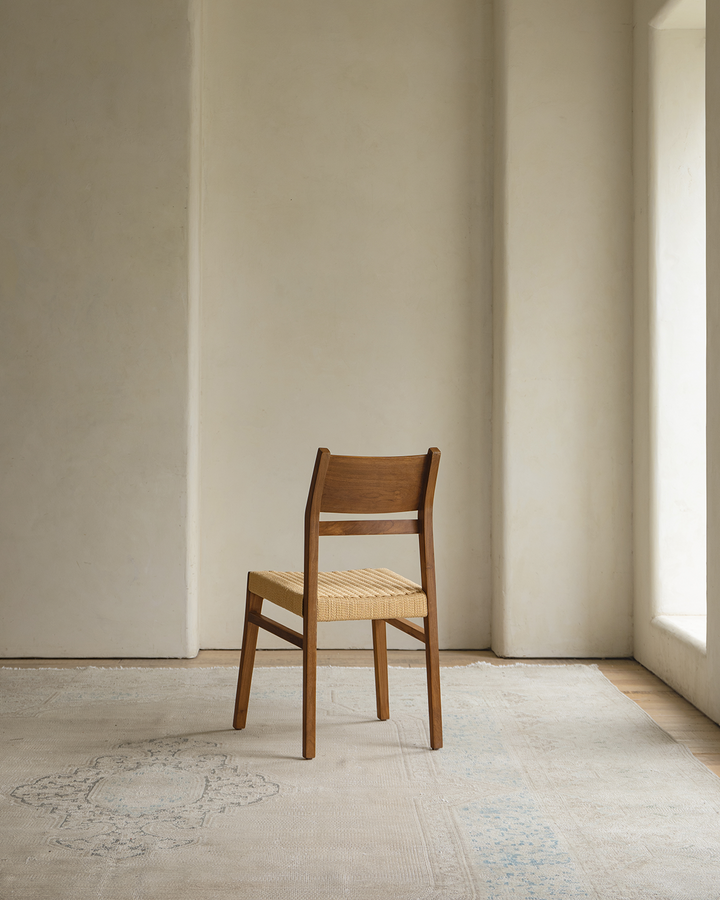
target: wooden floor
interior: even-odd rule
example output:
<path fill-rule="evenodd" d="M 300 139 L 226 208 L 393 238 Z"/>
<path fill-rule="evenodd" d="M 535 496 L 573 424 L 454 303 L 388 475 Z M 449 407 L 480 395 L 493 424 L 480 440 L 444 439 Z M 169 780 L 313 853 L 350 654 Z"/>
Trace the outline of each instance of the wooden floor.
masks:
<path fill-rule="evenodd" d="M 491 651 L 441 651 L 441 666 L 461 666 L 480 660 L 497 665 L 514 664 L 518 662 L 551 665 L 578 664 L 595 664 L 614 685 L 643 709 L 667 732 L 686 747 L 714 773 L 720 776 L 720 727 L 704 715 L 636 661 L 625 659 L 603 660 L 506 660 L 497 658 Z M 193 659 L 1 659 L 0 667 L 80 667 L 84 666 L 117 667 L 186 667 L 238 666 L 239 650 L 203 650 Z M 372 666 L 372 650 L 319 650 L 318 657 L 319 665 L 354 666 Z M 301 650 L 267 650 L 257 652 L 256 664 L 264 666 L 301 665 Z M 424 651 L 391 651 L 387 653 L 392 666 L 424 666 Z"/>

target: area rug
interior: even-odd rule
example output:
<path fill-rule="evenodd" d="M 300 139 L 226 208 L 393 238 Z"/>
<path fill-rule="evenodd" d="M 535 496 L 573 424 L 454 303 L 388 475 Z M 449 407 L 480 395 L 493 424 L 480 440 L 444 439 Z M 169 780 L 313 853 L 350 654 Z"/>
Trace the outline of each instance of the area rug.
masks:
<path fill-rule="evenodd" d="M 442 670 L 445 748 L 429 751 L 423 669 L 390 669 L 391 720 L 375 719 L 373 670 L 358 668 L 319 669 L 317 759 L 300 759 L 301 669 L 259 668 L 255 673 L 247 729 L 236 733 L 230 728 L 235 682 L 232 669 L 0 669 L 0 897 L 4 900 L 331 900 L 462 900 L 481 897 L 496 900 L 716 900 L 720 895 L 720 781 L 590 666 L 477 665 Z"/>

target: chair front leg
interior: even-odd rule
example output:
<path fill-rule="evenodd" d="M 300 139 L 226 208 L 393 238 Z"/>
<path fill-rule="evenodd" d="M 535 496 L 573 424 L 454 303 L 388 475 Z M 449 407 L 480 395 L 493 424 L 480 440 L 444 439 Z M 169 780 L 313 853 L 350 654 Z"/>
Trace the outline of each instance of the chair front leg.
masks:
<path fill-rule="evenodd" d="M 305 616 L 304 620 L 303 639 L 303 747 L 302 754 L 305 759 L 313 759 L 316 754 L 316 679 L 317 657 L 317 619 Z"/>
<path fill-rule="evenodd" d="M 247 589 L 244 628 L 235 707 L 233 725 L 235 729 L 244 729 L 246 722 L 258 634 L 258 626 L 249 621 L 250 612 L 261 614 L 263 598 Z"/>
<path fill-rule="evenodd" d="M 389 719 L 389 696 L 386 628 L 386 620 L 372 620 L 372 627 L 376 696 L 377 718 L 383 721 Z"/>

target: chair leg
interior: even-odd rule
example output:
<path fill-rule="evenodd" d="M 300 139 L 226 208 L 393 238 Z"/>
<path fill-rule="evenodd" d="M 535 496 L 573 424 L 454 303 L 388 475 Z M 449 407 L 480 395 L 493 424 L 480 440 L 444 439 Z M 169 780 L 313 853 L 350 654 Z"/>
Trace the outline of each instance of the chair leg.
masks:
<path fill-rule="evenodd" d="M 244 628 L 233 724 L 234 729 L 244 729 L 246 722 L 258 633 L 258 626 L 248 621 L 250 612 L 261 613 L 263 598 L 247 590 Z"/>
<path fill-rule="evenodd" d="M 386 620 L 372 620 L 372 627 L 376 696 L 377 716 L 379 720 L 389 720 L 389 697 L 386 628 Z"/>
<path fill-rule="evenodd" d="M 303 640 L 303 747 L 302 754 L 305 759 L 313 759 L 316 754 L 315 742 L 316 732 L 316 678 L 317 656 L 317 620 L 305 618 Z"/>
<path fill-rule="evenodd" d="M 426 639 L 426 660 L 430 733 L 430 745 L 433 750 L 442 748 L 443 744 L 440 683 L 437 620 L 435 616 L 428 616 L 424 620 Z"/>

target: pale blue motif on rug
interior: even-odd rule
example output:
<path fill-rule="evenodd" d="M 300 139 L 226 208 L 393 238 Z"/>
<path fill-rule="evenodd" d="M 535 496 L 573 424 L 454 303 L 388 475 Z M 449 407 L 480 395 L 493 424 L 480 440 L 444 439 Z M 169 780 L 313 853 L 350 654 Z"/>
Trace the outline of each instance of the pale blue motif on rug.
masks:
<path fill-rule="evenodd" d="M 488 803 L 475 802 L 457 807 L 456 812 L 467 834 L 474 853 L 473 866 L 483 884 L 488 900 L 506 900 L 508 896 L 533 900 L 581 900 L 589 895 L 584 886 L 586 881 L 563 846 L 562 839 L 548 824 L 546 815 L 525 787 L 522 775 L 505 749 L 498 725 L 489 708 L 462 715 L 445 715 L 446 746 L 443 751 L 442 767 L 446 773 L 495 787 L 501 792 Z"/>

